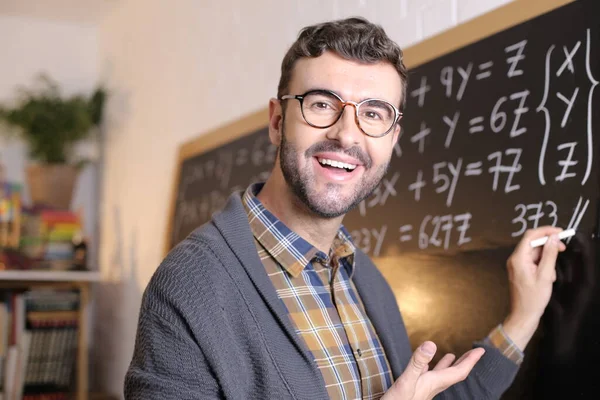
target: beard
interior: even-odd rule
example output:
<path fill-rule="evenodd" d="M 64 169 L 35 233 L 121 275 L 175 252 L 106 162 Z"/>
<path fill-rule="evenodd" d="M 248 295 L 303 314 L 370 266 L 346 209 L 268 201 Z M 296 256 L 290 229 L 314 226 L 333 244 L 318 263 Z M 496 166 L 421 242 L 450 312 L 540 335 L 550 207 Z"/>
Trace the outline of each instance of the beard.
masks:
<path fill-rule="evenodd" d="M 355 207 L 363 200 L 371 195 L 381 182 L 387 171 L 390 162 L 379 166 L 372 170 L 372 160 L 358 147 L 343 149 L 338 142 L 330 141 L 318 142 L 305 151 L 304 156 L 307 161 L 305 168 L 300 168 L 298 151 L 293 143 L 286 140 L 285 129 L 282 127 L 282 139 L 279 151 L 280 164 L 284 179 L 295 195 L 307 208 L 319 217 L 331 219 L 344 215 Z M 361 161 L 365 170 L 360 181 L 353 189 L 349 195 L 343 193 L 344 185 L 333 183 L 327 183 L 325 193 L 319 193 L 314 185 L 314 174 L 311 168 L 313 155 L 320 152 L 339 152 L 353 157 Z M 284 120 L 281 125 L 285 126 Z"/>

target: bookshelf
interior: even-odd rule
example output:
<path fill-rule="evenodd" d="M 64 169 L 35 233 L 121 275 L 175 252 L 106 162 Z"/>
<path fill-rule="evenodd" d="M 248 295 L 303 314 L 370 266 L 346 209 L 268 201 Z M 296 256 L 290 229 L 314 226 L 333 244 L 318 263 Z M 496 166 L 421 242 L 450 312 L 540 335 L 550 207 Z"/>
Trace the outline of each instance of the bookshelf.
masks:
<path fill-rule="evenodd" d="M 74 271 L 36 271 L 0 270 L 0 289 L 21 289 L 44 288 L 77 290 L 79 294 L 78 321 L 76 365 L 75 386 L 75 400 L 88 400 L 89 378 L 88 333 L 90 289 L 91 284 L 100 281 L 100 272 Z"/>

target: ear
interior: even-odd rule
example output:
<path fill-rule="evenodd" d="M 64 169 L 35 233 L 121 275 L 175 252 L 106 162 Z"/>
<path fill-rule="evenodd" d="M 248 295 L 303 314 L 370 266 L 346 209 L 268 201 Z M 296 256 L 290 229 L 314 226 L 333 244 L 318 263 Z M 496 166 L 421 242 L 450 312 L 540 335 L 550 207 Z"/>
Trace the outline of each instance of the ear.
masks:
<path fill-rule="evenodd" d="M 271 98 L 269 104 L 269 134 L 270 140 L 272 144 L 278 147 L 280 146 L 283 126 L 282 127 L 283 122 L 282 105 L 280 101 L 275 98 Z"/>
<path fill-rule="evenodd" d="M 400 124 L 401 123 L 396 123 L 393 129 L 392 134 L 392 147 L 394 147 L 399 139 L 402 128 Z"/>

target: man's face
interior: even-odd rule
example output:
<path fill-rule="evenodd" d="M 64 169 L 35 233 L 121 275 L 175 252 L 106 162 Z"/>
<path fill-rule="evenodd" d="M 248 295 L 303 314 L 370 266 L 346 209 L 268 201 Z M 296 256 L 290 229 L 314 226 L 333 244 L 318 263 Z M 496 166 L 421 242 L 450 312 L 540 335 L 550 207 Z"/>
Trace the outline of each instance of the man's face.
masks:
<path fill-rule="evenodd" d="M 340 120 L 330 128 L 320 129 L 309 126 L 303 118 L 299 101 L 287 100 L 285 116 L 282 126 L 279 159 L 282 172 L 287 184 L 298 198 L 315 214 L 327 218 L 337 217 L 346 213 L 373 192 L 385 174 L 400 129 L 397 124 L 385 137 L 375 138 L 365 135 L 356 124 L 354 107 L 347 106 Z M 394 67 L 388 63 L 364 64 L 346 60 L 333 53 L 328 52 L 317 58 L 301 58 L 295 66 L 289 90 L 290 94 L 298 95 L 314 89 L 326 89 L 334 92 L 344 99 L 357 102 L 370 98 L 386 100 L 396 106 L 400 104 L 402 89 L 400 77 Z M 347 168 L 332 167 L 332 163 L 343 163 Z"/>

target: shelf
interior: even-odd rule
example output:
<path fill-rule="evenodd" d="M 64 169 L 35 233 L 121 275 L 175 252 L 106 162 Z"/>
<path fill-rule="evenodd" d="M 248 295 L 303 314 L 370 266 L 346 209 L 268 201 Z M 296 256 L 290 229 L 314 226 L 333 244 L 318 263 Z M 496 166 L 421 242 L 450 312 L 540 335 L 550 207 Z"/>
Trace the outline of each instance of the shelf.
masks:
<path fill-rule="evenodd" d="M 75 281 L 80 282 L 97 282 L 101 280 L 100 272 L 96 271 L 59 271 L 25 270 L 0 270 L 0 281 L 36 281 L 59 282 L 71 282 Z"/>

